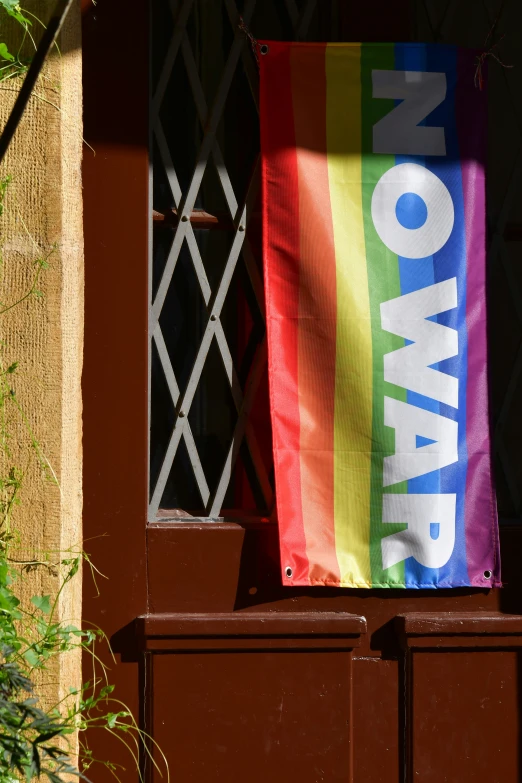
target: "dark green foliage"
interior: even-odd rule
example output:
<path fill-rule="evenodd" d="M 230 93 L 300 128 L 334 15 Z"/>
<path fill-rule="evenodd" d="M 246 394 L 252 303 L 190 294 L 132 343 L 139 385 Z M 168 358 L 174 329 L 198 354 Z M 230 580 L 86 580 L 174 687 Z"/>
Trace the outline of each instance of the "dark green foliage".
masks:
<path fill-rule="evenodd" d="M 0 0 L 0 7 L 10 16 L 16 19 L 23 26 L 28 25 L 31 23 L 24 14 L 17 0 Z"/>
<path fill-rule="evenodd" d="M 37 707 L 37 699 L 33 697 L 33 684 L 20 670 L 18 664 L 6 662 L 13 653 L 13 649 L 3 646 L 0 650 L 0 654 L 5 662 L 0 665 L 0 781 L 15 781 L 13 774 L 15 769 L 26 781 L 46 776 L 51 783 L 61 783 L 63 774 L 79 774 L 61 748 L 52 742 L 64 733 L 63 721 Z"/>

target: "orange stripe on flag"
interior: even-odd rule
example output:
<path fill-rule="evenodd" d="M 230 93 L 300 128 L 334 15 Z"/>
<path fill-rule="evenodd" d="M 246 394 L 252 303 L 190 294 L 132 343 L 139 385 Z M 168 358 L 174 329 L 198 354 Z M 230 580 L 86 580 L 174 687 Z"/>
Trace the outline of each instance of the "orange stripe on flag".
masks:
<path fill-rule="evenodd" d="M 291 51 L 291 75 L 293 102 L 297 158 L 300 239 L 298 341 L 298 385 L 300 420 L 300 449 L 302 514 L 308 557 L 313 566 L 310 571 L 311 582 L 339 582 L 341 576 L 336 554 L 334 519 L 334 417 L 336 362 L 336 324 L 337 312 L 336 261 L 328 176 L 326 125 L 326 96 L 325 45 L 311 47 L 294 47 Z"/>

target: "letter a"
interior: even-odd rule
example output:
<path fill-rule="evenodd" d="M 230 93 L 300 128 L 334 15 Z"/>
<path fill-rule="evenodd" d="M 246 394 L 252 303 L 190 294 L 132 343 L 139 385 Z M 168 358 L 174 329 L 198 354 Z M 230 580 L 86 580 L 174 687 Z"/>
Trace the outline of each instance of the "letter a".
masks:
<path fill-rule="evenodd" d="M 398 105 L 373 126 L 373 153 L 431 156 L 446 156 L 446 149 L 444 128 L 419 125 L 446 97 L 446 77 L 445 73 L 389 70 L 372 70 L 373 98 L 403 100 Z"/>
<path fill-rule="evenodd" d="M 458 426 L 457 422 L 438 414 L 386 396 L 384 402 L 384 424 L 395 429 L 395 455 L 384 458 L 383 486 L 387 486 L 414 478 L 444 467 L 458 461 Z M 417 448 L 417 436 L 421 436 L 435 442 Z"/>

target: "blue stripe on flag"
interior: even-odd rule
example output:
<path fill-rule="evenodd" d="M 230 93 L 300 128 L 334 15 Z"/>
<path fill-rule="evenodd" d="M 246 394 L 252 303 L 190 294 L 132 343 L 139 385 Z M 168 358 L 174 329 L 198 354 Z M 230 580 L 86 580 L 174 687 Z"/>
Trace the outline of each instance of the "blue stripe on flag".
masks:
<path fill-rule="evenodd" d="M 466 558 L 465 519 L 464 510 L 467 468 L 466 420 L 467 363 L 466 298 L 466 247 L 463 191 L 455 110 L 457 71 L 457 48 L 428 45 L 428 70 L 447 73 L 447 98 L 432 114 L 433 125 L 442 125 L 445 129 L 447 157 L 435 157 L 427 159 L 426 164 L 441 180 L 449 190 L 454 204 L 455 220 L 453 231 L 447 243 L 434 257 L 434 266 L 436 283 L 456 276 L 458 304 L 457 308 L 440 315 L 438 321 L 445 325 L 458 330 L 459 355 L 440 363 L 439 369 L 457 377 L 459 381 L 459 405 L 458 410 L 445 405 L 441 405 L 441 413 L 458 421 L 458 462 L 441 470 L 441 493 L 457 493 L 456 526 L 455 545 L 452 556 L 446 565 L 439 570 L 439 585 L 469 584 L 469 579 Z"/>
<path fill-rule="evenodd" d="M 466 369 L 465 274 L 466 260 L 462 187 L 454 111 L 456 72 L 456 52 L 451 48 L 422 45 L 395 45 L 395 68 L 401 70 L 446 72 L 448 86 L 446 100 L 422 123 L 445 127 L 447 157 L 396 156 L 396 164 L 410 162 L 426 166 L 438 176 L 448 189 L 453 199 L 455 211 L 455 225 L 450 239 L 441 251 L 421 261 L 399 257 L 399 267 L 401 294 L 406 294 L 449 278 L 456 276 L 459 305 L 455 310 L 436 316 L 431 319 L 459 330 L 459 356 L 433 366 L 459 378 L 459 411 L 411 391 L 407 391 L 407 402 L 420 408 L 444 415 L 457 420 L 459 425 L 459 463 L 408 481 L 408 494 L 457 493 L 456 541 L 453 554 L 447 565 L 440 569 L 426 568 L 410 557 L 405 563 L 405 586 L 416 588 L 422 586 L 466 583 L 468 579 L 465 556 L 464 505 L 467 454 L 465 441 Z M 432 536 L 437 537 L 438 525 L 433 525 Z"/>

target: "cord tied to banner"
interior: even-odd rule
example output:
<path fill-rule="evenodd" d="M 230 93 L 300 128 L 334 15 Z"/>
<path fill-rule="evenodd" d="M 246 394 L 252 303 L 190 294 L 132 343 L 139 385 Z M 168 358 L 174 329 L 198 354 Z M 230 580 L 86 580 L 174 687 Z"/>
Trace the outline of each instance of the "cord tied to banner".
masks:
<path fill-rule="evenodd" d="M 244 21 L 243 17 L 239 15 L 239 21 L 238 25 L 239 29 L 243 32 L 248 39 L 257 65 L 259 69 L 259 44 L 247 25 Z"/>
<path fill-rule="evenodd" d="M 496 51 L 505 36 L 504 33 L 497 42 L 493 44 L 487 49 L 488 42 L 493 40 L 498 24 L 504 10 L 505 0 L 504 0 L 495 20 L 488 33 L 484 42 L 484 50 L 477 58 L 477 63 L 474 81 L 479 90 L 483 90 L 484 81 L 482 69 L 487 58 L 490 57 L 497 61 L 503 68 L 513 68 L 513 65 L 505 64 Z"/>
<path fill-rule="evenodd" d="M 513 65 L 504 63 L 500 57 L 495 51 L 505 36 L 503 35 L 494 45 L 480 54 L 477 58 L 477 65 L 475 73 L 475 80 L 474 78 L 475 85 L 479 90 L 483 90 L 484 80 L 482 70 L 485 62 L 488 57 L 490 57 L 497 61 L 503 68 L 508 68 L 510 69 L 514 67 Z"/>

